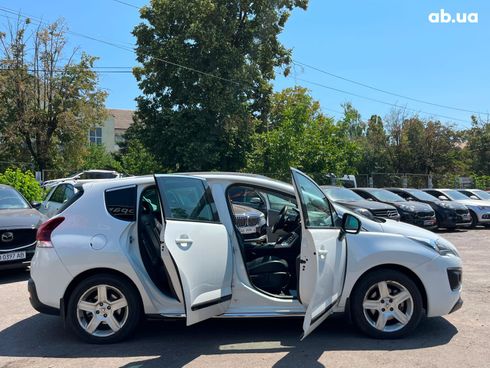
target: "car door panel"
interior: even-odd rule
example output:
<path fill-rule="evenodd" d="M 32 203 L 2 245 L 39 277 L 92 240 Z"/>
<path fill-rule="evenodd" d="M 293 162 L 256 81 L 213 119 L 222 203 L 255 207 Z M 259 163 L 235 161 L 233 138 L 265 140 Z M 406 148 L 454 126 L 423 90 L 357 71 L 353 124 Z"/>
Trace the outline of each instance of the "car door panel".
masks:
<path fill-rule="evenodd" d="M 299 171 L 293 169 L 292 171 L 297 200 L 300 205 L 301 210 L 302 234 L 299 275 L 299 297 L 302 304 L 306 306 L 306 311 L 303 326 L 303 339 L 324 321 L 327 317 L 333 313 L 333 308 L 340 300 L 340 296 L 342 292 L 345 276 L 347 253 L 345 238 L 339 236 L 341 230 L 335 227 L 335 213 L 322 191 L 315 182 Z"/>
<path fill-rule="evenodd" d="M 232 254 L 230 241 L 228 233 L 224 225 L 217 221 L 206 221 L 192 208 L 193 195 L 202 188 L 202 192 L 197 195 L 195 202 L 202 201 L 211 205 L 213 200 L 212 195 L 205 181 L 199 178 L 155 175 L 162 202 L 164 223 L 160 237 L 162 244 L 162 258 L 169 273 L 170 278 L 178 297 L 184 301 L 188 326 L 211 317 L 223 314 L 230 304 L 232 293 L 231 285 L 232 281 Z M 166 202 L 166 198 L 171 198 L 172 208 Z M 179 192 L 184 197 L 179 197 Z"/>

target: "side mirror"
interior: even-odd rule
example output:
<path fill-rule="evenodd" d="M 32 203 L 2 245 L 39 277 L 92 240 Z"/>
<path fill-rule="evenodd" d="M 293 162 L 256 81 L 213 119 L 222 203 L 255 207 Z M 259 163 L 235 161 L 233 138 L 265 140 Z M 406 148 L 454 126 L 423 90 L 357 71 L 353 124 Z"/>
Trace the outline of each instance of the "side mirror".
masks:
<path fill-rule="evenodd" d="M 472 195 L 468 198 L 476 200 L 480 200 L 480 198 L 476 197 L 478 196 Z"/>
<path fill-rule="evenodd" d="M 30 203 L 33 208 L 35 209 L 39 209 L 41 205 L 41 203 L 39 202 L 34 201 Z"/>
<path fill-rule="evenodd" d="M 441 195 L 437 197 L 439 198 L 438 199 L 442 201 L 446 201 L 449 199 L 445 196 Z"/>
<path fill-rule="evenodd" d="M 341 230 L 345 233 L 352 234 L 356 234 L 360 232 L 361 228 L 361 221 L 355 216 L 349 213 L 345 213 L 342 218 Z"/>

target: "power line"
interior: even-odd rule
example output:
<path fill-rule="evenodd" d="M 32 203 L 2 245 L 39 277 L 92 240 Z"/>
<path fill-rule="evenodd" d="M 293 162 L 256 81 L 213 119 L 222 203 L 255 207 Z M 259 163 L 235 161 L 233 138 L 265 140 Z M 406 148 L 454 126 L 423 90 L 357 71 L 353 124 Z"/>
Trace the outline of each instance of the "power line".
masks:
<path fill-rule="evenodd" d="M 457 111 L 470 113 L 474 114 L 483 115 L 488 114 L 488 112 L 483 112 L 475 110 L 471 110 L 463 108 L 450 106 L 436 103 L 408 96 L 403 95 L 376 87 L 341 76 L 325 70 L 297 60 L 293 60 L 293 64 L 305 67 L 322 73 L 326 75 L 358 85 L 376 91 L 380 92 L 400 98 L 406 99 L 412 101 L 428 105 L 452 110 Z M 111 0 L 117 3 L 125 5 L 140 10 L 141 8 L 133 4 L 120 0 Z"/>
<path fill-rule="evenodd" d="M 386 105 L 397 108 L 402 108 L 406 110 L 411 111 L 415 113 L 422 113 L 431 116 L 440 117 L 446 119 L 457 121 L 465 123 L 469 121 L 449 116 L 427 112 L 406 107 L 369 97 L 361 95 L 351 92 L 336 88 L 332 87 L 319 83 L 300 78 L 296 78 L 303 82 L 323 88 L 342 93 L 356 97 L 368 100 L 374 102 Z"/>
<path fill-rule="evenodd" d="M 445 105 L 440 104 L 427 101 L 403 95 L 385 90 L 341 76 L 319 68 L 293 59 L 293 63 L 319 72 L 333 77 L 339 79 L 373 90 L 397 97 L 409 100 L 420 103 L 442 108 L 449 109 L 457 111 L 466 112 L 476 114 L 488 114 L 483 112 Z"/>
<path fill-rule="evenodd" d="M 211 77 L 220 80 L 238 85 L 247 84 L 253 84 L 249 82 L 238 81 L 219 76 L 177 63 L 173 62 L 169 60 L 156 57 L 151 57 L 154 59 L 162 62 L 171 65 L 203 75 Z M 374 102 L 398 108 L 402 108 L 402 106 L 384 101 L 361 95 L 351 92 L 332 87 L 316 82 L 310 81 L 296 77 L 295 78 L 304 82 L 334 91 L 365 99 Z M 67 32 L 71 34 L 108 45 L 122 50 L 134 53 L 136 51 L 132 48 L 122 46 L 116 43 L 90 36 L 80 33 L 69 31 Z M 468 121 L 444 115 L 431 113 L 405 107 L 403 109 L 417 113 L 423 113 L 432 116 L 440 117 L 446 119 L 468 123 Z M 0 6 L 0 11 L 4 11 L 27 19 L 27 18 L 36 20 L 40 24 L 48 25 L 38 18 L 29 16 L 21 13 L 18 13 L 13 10 L 6 8 Z M 127 3 L 120 1 L 112 0 L 125 5 L 129 5 Z M 469 110 L 468 110 L 470 112 L 474 112 Z"/>

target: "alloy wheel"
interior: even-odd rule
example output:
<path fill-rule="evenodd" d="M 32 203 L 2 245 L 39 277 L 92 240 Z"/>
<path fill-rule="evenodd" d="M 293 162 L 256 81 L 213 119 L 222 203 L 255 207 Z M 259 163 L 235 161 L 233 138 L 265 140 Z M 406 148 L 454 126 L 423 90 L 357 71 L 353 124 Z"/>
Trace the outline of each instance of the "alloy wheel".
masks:
<path fill-rule="evenodd" d="M 87 291 L 82 294 L 77 303 L 77 319 L 82 329 L 92 336 L 103 337 L 107 337 L 112 335 L 119 331 L 126 323 L 128 319 L 129 313 L 128 301 L 122 292 L 114 286 L 103 284 L 90 287 Z"/>
<path fill-rule="evenodd" d="M 364 316 L 369 324 L 376 329 L 383 332 L 393 332 L 398 331 L 405 327 L 411 320 L 414 310 L 414 302 L 412 296 L 407 288 L 396 281 L 387 280 L 378 282 L 370 287 L 367 291 L 364 296 L 362 307 L 363 307 Z"/>

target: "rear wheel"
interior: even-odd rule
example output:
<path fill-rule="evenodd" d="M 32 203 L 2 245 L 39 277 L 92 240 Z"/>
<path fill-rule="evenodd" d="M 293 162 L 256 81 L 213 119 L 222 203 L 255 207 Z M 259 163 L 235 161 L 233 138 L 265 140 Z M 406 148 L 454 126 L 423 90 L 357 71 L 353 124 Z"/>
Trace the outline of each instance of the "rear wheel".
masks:
<path fill-rule="evenodd" d="M 353 290 L 351 301 L 351 309 L 353 321 L 361 331 L 375 338 L 399 338 L 413 331 L 419 323 L 423 315 L 423 308 L 422 297 L 416 285 L 407 275 L 395 270 L 379 270 L 366 275 Z"/>
<path fill-rule="evenodd" d="M 123 340 L 133 333 L 141 317 L 141 304 L 136 289 L 122 278 L 109 274 L 102 274 L 92 276 L 84 280 L 73 290 L 68 302 L 67 321 L 71 329 L 82 339 L 91 343 L 111 343 Z"/>

